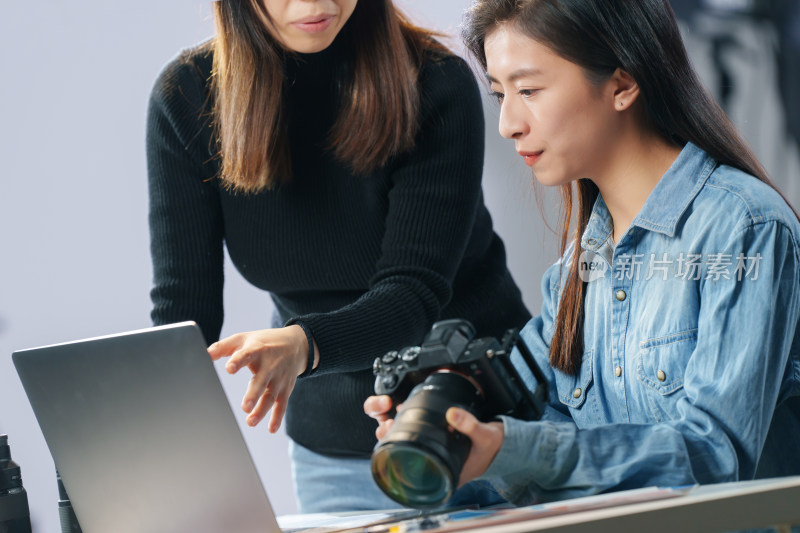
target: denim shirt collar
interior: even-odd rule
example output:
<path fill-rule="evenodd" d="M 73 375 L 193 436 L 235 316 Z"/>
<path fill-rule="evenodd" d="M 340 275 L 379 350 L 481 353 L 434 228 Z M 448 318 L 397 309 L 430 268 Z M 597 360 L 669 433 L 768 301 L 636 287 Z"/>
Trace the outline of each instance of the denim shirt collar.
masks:
<path fill-rule="evenodd" d="M 641 210 L 633 220 L 632 225 L 674 237 L 678 221 L 702 188 L 718 163 L 704 151 L 691 143 L 687 143 L 676 159 L 651 192 Z M 613 231 L 613 220 L 601 195 L 597 197 L 588 223 L 581 240 L 581 248 L 598 252 L 603 246 L 611 246 L 609 239 Z"/>

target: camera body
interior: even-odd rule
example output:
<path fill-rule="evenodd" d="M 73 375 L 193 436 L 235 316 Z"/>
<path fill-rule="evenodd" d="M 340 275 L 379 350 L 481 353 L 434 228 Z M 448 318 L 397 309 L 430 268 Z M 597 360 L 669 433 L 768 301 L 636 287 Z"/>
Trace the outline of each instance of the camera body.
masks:
<path fill-rule="evenodd" d="M 421 345 L 388 352 L 374 361 L 375 393 L 389 395 L 394 406 L 403 404 L 390 431 L 375 447 L 372 458 L 373 477 L 384 492 L 399 503 L 418 508 L 436 507 L 447 500 L 456 486 L 464 462 L 471 448 L 471 440 L 451 428 L 446 422 L 445 413 L 450 406 L 463 407 L 484 423 L 502 414 L 526 420 L 536 420 L 542 416 L 547 401 L 547 383 L 542 373 L 516 330 L 508 330 L 501 341 L 491 337 L 474 339 L 475 330 L 467 320 L 453 319 L 435 323 Z M 534 393 L 530 391 L 510 359 L 511 351 L 516 346 L 538 384 Z"/>
<path fill-rule="evenodd" d="M 531 357 L 528 363 L 539 382 L 538 394 L 533 397 L 509 359 L 511 349 L 517 343 L 518 335 L 516 330 L 508 330 L 502 342 L 490 337 L 472 340 L 474 336 L 474 328 L 467 320 L 453 319 L 435 323 L 421 345 L 408 347 L 398 351 L 391 351 L 374 361 L 373 372 L 376 377 L 374 389 L 377 395 L 388 395 L 392 398 L 393 406 L 403 402 L 410 394 L 413 388 L 434 373 L 444 371 L 457 373 L 475 381 L 477 394 L 483 397 L 473 413 L 479 420 L 486 421 L 500 415 L 507 415 L 526 420 L 534 420 L 541 417 L 546 399 L 546 383 L 538 367 Z"/>

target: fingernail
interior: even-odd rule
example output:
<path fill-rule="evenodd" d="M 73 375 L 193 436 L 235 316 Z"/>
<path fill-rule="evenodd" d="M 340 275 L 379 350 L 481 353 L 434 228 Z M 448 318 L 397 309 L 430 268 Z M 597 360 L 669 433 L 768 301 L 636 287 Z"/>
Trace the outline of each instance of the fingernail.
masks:
<path fill-rule="evenodd" d="M 230 373 L 235 372 L 236 368 L 234 364 L 232 363 L 228 363 L 226 366 L 226 370 Z"/>
<path fill-rule="evenodd" d="M 256 425 L 257 424 L 257 420 L 256 417 L 252 416 L 251 416 L 247 418 L 247 424 L 252 427 Z"/>
<path fill-rule="evenodd" d="M 452 408 L 446 412 L 446 417 L 448 421 L 453 424 L 460 422 L 463 417 L 463 415 L 460 410 Z"/>
<path fill-rule="evenodd" d="M 251 400 L 247 400 L 244 405 L 244 410 L 247 412 L 251 412 L 254 407 L 254 402 Z"/>

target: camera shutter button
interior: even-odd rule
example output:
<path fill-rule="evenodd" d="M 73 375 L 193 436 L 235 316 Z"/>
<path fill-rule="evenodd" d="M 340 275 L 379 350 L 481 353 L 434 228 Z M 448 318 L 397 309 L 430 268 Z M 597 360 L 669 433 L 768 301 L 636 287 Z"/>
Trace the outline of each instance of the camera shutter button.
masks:
<path fill-rule="evenodd" d="M 398 351 L 391 351 L 387 353 L 382 357 L 382 359 L 383 363 L 390 364 L 396 360 L 398 355 Z"/>

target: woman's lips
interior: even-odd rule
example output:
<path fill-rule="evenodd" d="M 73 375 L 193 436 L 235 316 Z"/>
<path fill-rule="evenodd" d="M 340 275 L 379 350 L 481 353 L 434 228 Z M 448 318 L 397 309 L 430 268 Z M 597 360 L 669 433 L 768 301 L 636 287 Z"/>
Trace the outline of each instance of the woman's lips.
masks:
<path fill-rule="evenodd" d="M 543 152 L 542 150 L 537 152 L 518 152 L 523 158 L 526 164 L 530 167 L 534 165 L 540 158 Z"/>
<path fill-rule="evenodd" d="M 320 15 L 303 18 L 292 23 L 292 25 L 305 32 L 310 33 L 317 33 L 326 30 L 332 23 L 334 19 L 334 15 Z"/>

